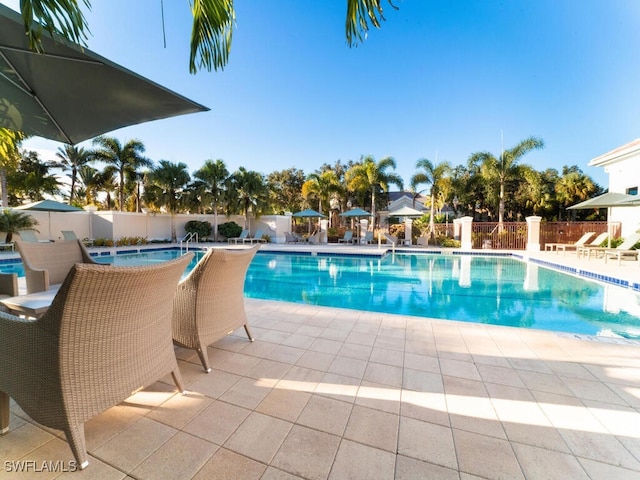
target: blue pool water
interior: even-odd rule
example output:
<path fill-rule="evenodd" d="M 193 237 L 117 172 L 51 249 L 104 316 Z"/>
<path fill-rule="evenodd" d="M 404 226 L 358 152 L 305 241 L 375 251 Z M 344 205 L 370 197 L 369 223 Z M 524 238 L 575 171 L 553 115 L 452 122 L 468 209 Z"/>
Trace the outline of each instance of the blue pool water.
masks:
<path fill-rule="evenodd" d="M 382 257 L 344 256 L 319 256 L 258 252 L 247 273 L 245 288 L 247 297 L 425 317 L 593 335 L 606 335 L 640 339 L 640 294 L 631 290 L 595 282 L 508 257 L 394 254 Z M 176 250 L 109 257 L 98 257 L 98 261 L 121 265 L 137 265 L 165 261 L 180 254 Z M 197 251 L 192 267 L 203 253 Z M 1 269 L 7 272 L 7 264 Z"/>

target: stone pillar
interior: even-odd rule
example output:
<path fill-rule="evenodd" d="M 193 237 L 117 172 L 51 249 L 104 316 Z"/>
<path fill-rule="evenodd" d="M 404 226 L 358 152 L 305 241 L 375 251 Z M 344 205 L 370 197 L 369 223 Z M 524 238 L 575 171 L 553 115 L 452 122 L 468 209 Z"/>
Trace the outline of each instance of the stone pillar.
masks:
<path fill-rule="evenodd" d="M 537 216 L 526 217 L 527 227 L 527 251 L 540 251 L 540 229 L 541 217 Z"/>
<path fill-rule="evenodd" d="M 462 223 L 461 219 L 457 218 L 453 220 L 454 230 L 454 234 L 453 238 L 456 240 L 460 240 Z"/>
<path fill-rule="evenodd" d="M 410 218 L 405 218 L 404 222 L 405 226 L 405 237 L 404 244 L 409 246 L 412 245 L 412 226 L 413 220 Z"/>
<path fill-rule="evenodd" d="M 327 219 L 323 219 L 321 220 L 320 221 L 320 243 L 328 243 L 328 237 L 327 233 L 328 223 L 329 223 Z"/>
<path fill-rule="evenodd" d="M 462 250 L 472 250 L 473 245 L 472 236 L 472 229 L 473 217 L 466 216 L 459 219 L 461 226 L 460 238 Z"/>

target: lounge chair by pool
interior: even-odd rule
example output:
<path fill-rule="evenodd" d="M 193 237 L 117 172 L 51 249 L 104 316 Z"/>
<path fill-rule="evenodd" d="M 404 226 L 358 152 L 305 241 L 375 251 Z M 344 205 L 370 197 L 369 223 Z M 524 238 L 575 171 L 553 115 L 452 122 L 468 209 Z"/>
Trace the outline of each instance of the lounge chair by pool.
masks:
<path fill-rule="evenodd" d="M 242 230 L 241 234 L 237 237 L 228 238 L 228 243 L 233 243 L 237 244 L 239 242 L 237 241 L 242 241 L 243 244 L 245 239 L 249 236 L 249 230 Z"/>
<path fill-rule="evenodd" d="M 629 236 L 624 242 L 614 249 L 605 249 L 604 254 L 605 264 L 609 258 L 616 258 L 618 265 L 621 265 L 621 261 L 624 259 L 637 260 L 638 258 L 638 250 L 633 250 L 630 248 L 640 241 L 640 234 L 636 232 L 636 234 Z"/>
<path fill-rule="evenodd" d="M 343 237 L 343 238 L 338 239 L 338 243 L 353 243 L 353 233 L 351 230 L 347 230 L 349 231 L 346 231 Z"/>
<path fill-rule="evenodd" d="M 557 252 L 562 249 L 565 254 L 567 250 L 576 250 L 581 247 L 585 246 L 586 242 L 596 233 L 594 232 L 586 232 L 574 243 L 547 243 L 545 246 L 545 250 L 554 250 Z"/>

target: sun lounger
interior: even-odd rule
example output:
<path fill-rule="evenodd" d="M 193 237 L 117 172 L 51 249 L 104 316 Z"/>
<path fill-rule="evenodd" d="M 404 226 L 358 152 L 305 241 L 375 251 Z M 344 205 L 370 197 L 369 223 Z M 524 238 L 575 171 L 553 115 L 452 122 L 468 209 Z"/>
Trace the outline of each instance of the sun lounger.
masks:
<path fill-rule="evenodd" d="M 307 237 L 306 241 L 311 244 L 317 244 L 321 243 L 322 234 L 323 233 L 319 231 Z"/>
<path fill-rule="evenodd" d="M 545 246 L 545 250 L 554 250 L 557 252 L 561 250 L 566 253 L 567 250 L 576 250 L 581 247 L 585 245 L 588 240 L 596 233 L 594 232 L 586 232 L 574 243 L 547 243 Z"/>
<path fill-rule="evenodd" d="M 243 239 L 243 243 L 249 243 L 253 244 L 254 242 L 257 243 L 266 243 L 266 240 L 262 238 L 263 234 L 262 230 L 256 230 L 256 232 L 253 237 L 247 237 Z"/>
<path fill-rule="evenodd" d="M 233 237 L 228 239 L 228 243 L 233 243 L 237 244 L 239 242 L 237 241 L 242 241 L 243 244 L 245 239 L 247 238 L 249 234 L 249 230 L 242 230 L 242 231 L 239 237 Z"/>
<path fill-rule="evenodd" d="M 285 233 L 285 242 L 288 243 L 299 243 L 301 240 L 301 238 L 295 234 L 294 233 L 286 232 Z"/>
<path fill-rule="evenodd" d="M 36 237 L 35 233 L 31 230 L 22 230 L 17 233 L 19 234 L 20 238 L 23 242 L 40 243 L 50 243 L 50 240 L 40 240 Z"/>
<path fill-rule="evenodd" d="M 353 233 L 351 230 L 347 230 L 349 231 L 346 231 L 343 237 L 343 238 L 338 239 L 338 243 L 353 243 Z"/>
<path fill-rule="evenodd" d="M 594 258 L 600 257 L 604 257 L 606 262 L 608 258 L 612 257 L 617 258 L 619 266 L 623 257 L 635 259 L 637 258 L 637 251 L 631 249 L 640 239 L 640 233 L 636 233 L 631 235 L 626 239 L 616 248 L 600 247 L 588 247 L 582 249 L 582 257 L 586 256 L 589 261 L 593 255 Z"/>
<path fill-rule="evenodd" d="M 79 240 L 74 231 L 61 231 L 62 234 L 65 241 L 70 241 Z M 86 246 L 92 246 L 93 244 L 93 240 L 82 240 L 83 244 Z"/>
<path fill-rule="evenodd" d="M 638 250 L 631 249 L 634 245 L 640 241 L 640 234 L 635 234 L 628 237 L 624 242 L 614 249 L 606 249 L 603 253 L 604 258 L 606 263 L 609 258 L 616 258 L 618 265 L 621 265 L 621 261 L 624 259 L 637 260 L 638 258 Z"/>

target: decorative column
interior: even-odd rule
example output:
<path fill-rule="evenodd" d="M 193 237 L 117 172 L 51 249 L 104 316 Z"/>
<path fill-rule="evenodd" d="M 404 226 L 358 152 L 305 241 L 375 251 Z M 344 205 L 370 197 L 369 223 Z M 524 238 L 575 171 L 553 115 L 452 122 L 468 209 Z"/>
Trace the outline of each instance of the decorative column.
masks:
<path fill-rule="evenodd" d="M 537 216 L 526 217 L 527 227 L 527 251 L 540 251 L 540 229 L 541 217 Z"/>
<path fill-rule="evenodd" d="M 472 250 L 473 246 L 472 235 L 472 229 L 473 217 L 466 216 L 459 219 L 461 228 L 460 234 L 461 248 L 463 250 Z"/>

